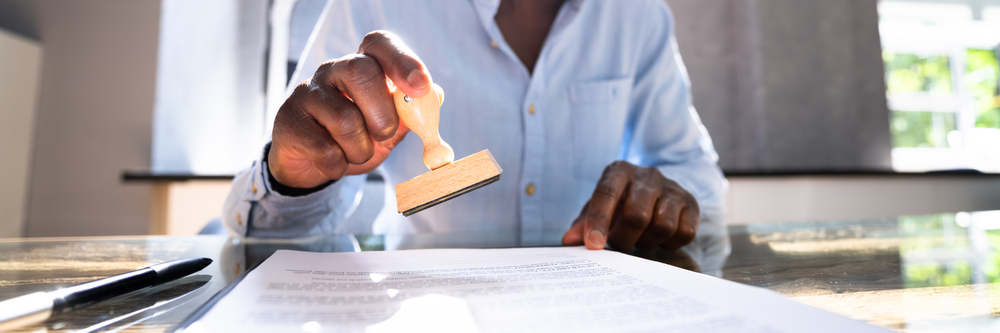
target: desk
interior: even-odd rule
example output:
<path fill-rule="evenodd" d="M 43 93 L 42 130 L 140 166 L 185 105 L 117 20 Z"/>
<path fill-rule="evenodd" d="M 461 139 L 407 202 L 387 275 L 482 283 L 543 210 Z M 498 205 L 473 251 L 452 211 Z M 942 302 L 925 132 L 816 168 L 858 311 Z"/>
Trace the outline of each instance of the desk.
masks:
<path fill-rule="evenodd" d="M 745 284 L 767 288 L 807 304 L 898 331 L 969 330 L 997 331 L 1000 321 L 1000 256 L 995 248 L 1000 244 L 1000 213 L 984 212 L 903 217 L 875 220 L 787 223 L 703 228 L 694 244 L 678 252 L 633 253 L 640 256 Z M 50 320 L 39 326 L 24 328 L 23 332 L 72 330 L 149 331 L 163 331 L 176 324 L 245 270 L 279 249 L 319 251 L 344 251 L 418 248 L 539 246 L 557 244 L 561 233 L 541 233 L 528 241 L 515 234 L 346 235 L 293 241 L 239 240 L 220 237 L 132 237 L 17 239 L 0 240 L 0 300 L 31 292 L 49 290 L 116 274 L 163 261 L 198 256 L 210 257 L 217 261 L 199 273 L 163 285 L 129 294 Z"/>

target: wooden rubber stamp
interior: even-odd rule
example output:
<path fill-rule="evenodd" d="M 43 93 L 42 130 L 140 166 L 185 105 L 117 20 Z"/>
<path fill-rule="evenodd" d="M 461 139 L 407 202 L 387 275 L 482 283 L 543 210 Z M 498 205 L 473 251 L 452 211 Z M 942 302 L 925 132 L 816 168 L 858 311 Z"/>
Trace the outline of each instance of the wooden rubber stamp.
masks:
<path fill-rule="evenodd" d="M 398 212 L 408 216 L 499 180 L 502 169 L 487 149 L 456 161 L 454 159 L 454 151 L 441 137 L 438 130 L 440 115 L 440 107 L 444 99 L 444 91 L 434 83 L 432 92 L 421 98 L 407 96 L 397 89 L 392 90 L 396 109 L 402 122 L 422 140 L 424 148 L 423 159 L 425 165 L 430 171 L 395 186 Z"/>

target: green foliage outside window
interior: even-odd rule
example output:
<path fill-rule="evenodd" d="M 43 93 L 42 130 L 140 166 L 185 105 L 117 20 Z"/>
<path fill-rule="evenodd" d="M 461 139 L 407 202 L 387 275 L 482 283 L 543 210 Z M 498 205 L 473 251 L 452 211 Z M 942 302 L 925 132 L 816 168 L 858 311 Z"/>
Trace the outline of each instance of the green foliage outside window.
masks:
<path fill-rule="evenodd" d="M 956 114 L 943 112 L 890 111 L 890 129 L 892 136 L 893 147 L 916 147 L 947 148 L 946 134 L 956 128 Z"/>
<path fill-rule="evenodd" d="M 885 63 L 887 90 L 891 92 L 925 92 L 949 94 L 952 92 L 952 77 L 950 67 L 949 57 L 944 55 L 934 55 L 926 56 L 888 52 L 883 52 L 883 59 Z"/>
<path fill-rule="evenodd" d="M 924 92 L 946 96 L 952 94 L 952 77 L 949 56 L 933 55 L 927 56 L 911 54 L 896 53 L 884 51 L 883 58 L 885 65 L 885 76 L 888 92 Z M 892 137 L 893 147 L 927 147 L 942 148 L 947 147 L 946 138 L 947 132 L 955 129 L 955 115 L 929 112 L 897 111 L 893 109 L 890 113 L 890 129 Z"/>
<path fill-rule="evenodd" d="M 885 66 L 885 76 L 888 92 L 923 92 L 949 98 L 953 91 L 952 76 L 949 57 L 945 55 L 921 55 L 887 52 L 882 53 Z M 1000 128 L 1000 92 L 998 92 L 998 81 L 1000 74 L 996 52 L 992 50 L 968 49 L 966 56 L 966 66 L 965 81 L 969 94 L 975 99 L 976 127 Z M 943 148 L 947 147 L 946 134 L 956 128 L 956 113 L 924 112 L 903 111 L 891 110 L 890 115 L 890 130 L 892 135 L 893 147 L 922 147 Z"/>
<path fill-rule="evenodd" d="M 1000 70 L 997 60 L 997 53 L 993 50 L 987 50 L 969 49 L 966 58 L 966 80 L 970 94 L 975 100 L 977 119 L 975 127 L 1000 128 L 1000 92 L 998 92 L 998 80 L 1000 80 Z"/>

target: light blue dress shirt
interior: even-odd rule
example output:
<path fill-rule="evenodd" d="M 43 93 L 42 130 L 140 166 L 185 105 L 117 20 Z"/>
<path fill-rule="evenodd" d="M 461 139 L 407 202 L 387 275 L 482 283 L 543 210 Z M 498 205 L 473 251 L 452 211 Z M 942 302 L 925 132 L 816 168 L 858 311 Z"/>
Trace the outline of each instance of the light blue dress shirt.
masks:
<path fill-rule="evenodd" d="M 504 39 L 494 19 L 500 0 L 332 0 L 327 4 L 291 82 L 306 81 L 321 63 L 356 52 L 366 32 L 385 29 L 396 34 L 424 61 L 434 81 L 444 89 L 446 97 L 441 110 L 440 134 L 453 148 L 458 159 L 488 148 L 504 170 L 498 182 L 406 218 L 397 212 L 393 186 L 428 171 L 422 161 L 422 142 L 411 132 L 380 168 L 386 180 L 385 208 L 374 222 L 345 223 L 360 199 L 365 176 L 348 176 L 319 192 L 301 197 L 288 197 L 272 191 L 267 177 L 266 161 L 258 161 L 236 177 L 224 210 L 223 222 L 237 235 L 260 237 L 293 237 L 335 233 L 380 233 L 516 231 L 526 240 L 544 231 L 566 231 L 592 193 L 605 166 L 618 159 L 644 166 L 655 166 L 668 178 L 677 182 L 699 201 L 703 223 L 720 222 L 724 219 L 726 182 L 717 164 L 717 153 L 691 102 L 690 83 L 676 46 L 672 14 L 662 0 L 569 0 L 561 7 L 531 74 Z"/>

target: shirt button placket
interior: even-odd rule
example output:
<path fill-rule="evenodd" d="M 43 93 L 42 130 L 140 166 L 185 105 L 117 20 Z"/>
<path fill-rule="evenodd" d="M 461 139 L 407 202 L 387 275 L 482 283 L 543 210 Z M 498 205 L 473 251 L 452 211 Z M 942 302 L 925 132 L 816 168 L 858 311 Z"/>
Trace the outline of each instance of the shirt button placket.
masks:
<path fill-rule="evenodd" d="M 526 146 L 524 171 L 521 185 L 523 190 L 522 240 L 531 240 L 537 238 L 539 230 L 544 227 L 541 220 L 543 202 L 538 199 L 544 166 L 544 156 L 545 146 L 544 133 L 545 129 L 538 106 L 530 93 L 523 108 L 526 133 L 525 142 Z M 545 73 L 535 73 L 541 75 Z"/>

